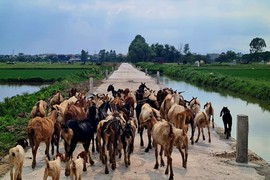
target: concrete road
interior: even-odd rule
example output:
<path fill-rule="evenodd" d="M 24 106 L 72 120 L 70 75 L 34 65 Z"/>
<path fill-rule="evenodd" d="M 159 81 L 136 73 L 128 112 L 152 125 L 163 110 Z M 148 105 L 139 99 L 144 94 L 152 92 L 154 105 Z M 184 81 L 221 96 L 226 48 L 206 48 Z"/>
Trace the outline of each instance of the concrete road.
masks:
<path fill-rule="evenodd" d="M 235 142 L 233 139 L 227 140 L 221 139 L 214 129 L 211 129 L 211 136 L 212 142 L 199 140 L 199 142 L 193 145 L 189 144 L 189 153 L 187 165 L 187 169 L 182 168 L 182 163 L 181 156 L 178 150 L 174 149 L 172 154 L 173 162 L 174 178 L 177 179 L 256 179 L 266 179 L 258 174 L 254 167 L 258 167 L 260 165 L 246 164 L 243 165 L 235 163 L 235 159 L 227 155 L 235 151 Z M 140 139 L 139 134 L 136 134 L 134 152 L 131 156 L 131 164 L 129 167 L 125 167 L 123 159 L 117 159 L 117 167 L 114 171 L 109 168 L 110 174 L 104 174 L 104 166 L 99 159 L 99 155 L 97 152 L 93 153 L 93 158 L 95 162 L 94 166 L 87 165 L 88 171 L 83 173 L 83 179 L 123 179 L 127 180 L 134 179 L 168 179 L 168 176 L 164 174 L 165 167 L 161 167 L 157 170 L 153 169 L 155 162 L 154 150 L 153 149 L 146 153 L 144 151 L 145 147 L 140 147 L 139 142 Z M 121 89 L 128 88 L 134 91 L 138 88 L 141 82 L 145 83 L 150 89 L 157 90 L 164 88 L 163 84 L 156 84 L 156 79 L 155 79 L 136 69 L 132 65 L 124 62 L 117 70 L 110 75 L 108 79 L 103 80 L 103 82 L 99 87 L 95 87 L 94 92 L 97 93 L 107 93 L 107 88 L 109 84 L 113 84 L 116 89 Z M 33 179 L 38 180 L 42 179 L 45 165 L 44 156 L 45 145 L 42 144 L 37 153 L 37 166 L 33 171 L 31 167 L 32 157 L 31 150 L 28 149 L 25 156 L 25 161 L 23 169 L 23 179 Z M 61 180 L 66 180 L 70 178 L 64 175 L 65 164 L 62 162 Z M 78 144 L 73 156 L 75 156 L 83 150 L 82 145 Z M 0 178 L 1 179 L 9 179 L 9 172 L 5 176 Z M 63 143 L 61 143 L 60 152 L 64 152 Z M 146 145 L 147 141 L 146 133 L 144 133 L 144 139 Z M 195 138 L 197 133 L 195 131 Z M 166 157 L 164 159 L 166 163 Z"/>

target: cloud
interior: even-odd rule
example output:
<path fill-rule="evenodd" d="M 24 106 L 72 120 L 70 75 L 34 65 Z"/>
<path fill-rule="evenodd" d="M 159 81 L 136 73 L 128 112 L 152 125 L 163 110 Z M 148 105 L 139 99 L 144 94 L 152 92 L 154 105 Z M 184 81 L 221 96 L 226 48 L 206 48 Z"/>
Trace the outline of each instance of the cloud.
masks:
<path fill-rule="evenodd" d="M 265 0 L 258 1 L 250 0 L 229 0 L 225 1 L 207 0 L 203 1 L 199 0 L 118 0 L 104 0 L 100 1 L 96 0 L 88 1 L 90 0 L 30 0 L 26 1 L 20 0 L 2 0 L 0 3 L 0 37 L 2 42 L 0 45 L 0 54 L 7 54 L 14 50 L 30 54 L 50 52 L 59 53 L 78 53 L 83 49 L 87 49 L 91 52 L 98 52 L 102 49 L 111 50 L 116 50 L 117 53 L 127 53 L 128 47 L 137 34 L 142 35 L 148 44 L 156 43 L 173 45 L 177 48 L 180 44 L 189 43 L 192 52 L 205 53 L 228 48 L 237 49 L 244 52 L 248 52 L 250 41 L 255 37 L 261 37 L 265 39 L 266 43 L 270 42 L 269 2 Z"/>

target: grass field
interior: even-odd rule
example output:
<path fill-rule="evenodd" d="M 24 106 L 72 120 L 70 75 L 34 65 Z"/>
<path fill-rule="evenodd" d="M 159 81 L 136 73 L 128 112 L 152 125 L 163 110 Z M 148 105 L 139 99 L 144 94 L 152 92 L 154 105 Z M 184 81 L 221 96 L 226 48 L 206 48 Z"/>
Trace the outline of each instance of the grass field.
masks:
<path fill-rule="evenodd" d="M 202 71 L 215 74 L 220 74 L 228 76 L 237 77 L 251 80 L 262 81 L 270 81 L 270 66 L 260 66 L 262 65 L 247 66 L 243 65 L 242 67 L 240 66 L 235 66 L 237 67 L 232 66 L 228 67 L 216 66 L 211 67 L 207 66 L 208 67 L 202 67 L 199 69 L 197 70 Z"/>
<path fill-rule="evenodd" d="M 41 63 L 20 63 L 12 64 L 0 63 L 0 82 L 6 83 L 7 82 L 30 82 L 28 81 L 41 82 L 48 81 L 50 82 L 62 80 L 69 76 L 80 73 L 83 74 L 95 74 L 100 73 L 101 70 L 99 66 L 88 64 L 74 63 L 76 64 L 59 63 L 51 64 L 43 62 L 39 62 Z M 105 65 L 102 70 L 104 70 L 105 72 L 106 67 Z"/>
<path fill-rule="evenodd" d="M 0 63 L 0 69 L 4 68 L 13 69 L 23 69 L 28 68 L 26 69 L 33 68 L 31 69 L 44 68 L 48 68 L 52 69 L 65 68 L 65 69 L 70 68 L 89 68 L 94 66 L 90 64 L 83 64 L 79 63 L 69 64 L 62 62 L 64 63 L 53 63 L 53 64 L 46 62 L 38 62 L 32 63 L 22 62 L 18 62 L 14 64 Z"/>
<path fill-rule="evenodd" d="M 65 78 L 65 77 L 71 75 L 69 74 L 77 73 L 83 71 L 82 69 L 41 69 L 1 69 L 0 74 L 1 79 L 11 79 L 9 78 L 16 79 L 20 79 L 35 78 L 50 79 Z"/>

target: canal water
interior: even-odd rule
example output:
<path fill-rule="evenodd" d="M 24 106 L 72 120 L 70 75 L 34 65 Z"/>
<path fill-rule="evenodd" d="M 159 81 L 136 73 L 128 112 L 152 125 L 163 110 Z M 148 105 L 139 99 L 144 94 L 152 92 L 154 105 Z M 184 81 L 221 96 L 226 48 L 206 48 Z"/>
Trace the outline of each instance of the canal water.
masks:
<path fill-rule="evenodd" d="M 17 85 L 13 84 L 15 85 L 0 85 L 0 102 L 3 102 L 4 100 L 4 98 L 9 97 L 9 98 L 14 96 L 19 95 L 26 93 L 30 94 L 38 91 L 43 87 L 48 86 L 46 85 Z"/>
<path fill-rule="evenodd" d="M 249 141 L 247 147 L 260 156 L 270 164 L 270 112 L 261 108 L 258 104 L 248 102 L 239 98 L 234 97 L 226 95 L 211 91 L 207 91 L 203 89 L 184 82 L 180 81 L 173 80 L 167 77 L 162 76 L 159 81 L 165 85 L 165 86 L 173 89 L 179 92 L 184 91 L 182 94 L 186 100 L 190 100 L 194 97 L 197 97 L 201 104 L 201 110 L 203 110 L 203 106 L 206 102 L 210 101 L 213 106 L 215 114 L 214 115 L 215 123 L 219 126 L 223 128 L 223 123 L 220 113 L 221 109 L 225 106 L 230 110 L 233 120 L 232 131 L 232 137 L 236 139 L 236 127 L 237 115 L 243 114 L 248 116 L 249 124 L 249 132 L 248 137 Z"/>

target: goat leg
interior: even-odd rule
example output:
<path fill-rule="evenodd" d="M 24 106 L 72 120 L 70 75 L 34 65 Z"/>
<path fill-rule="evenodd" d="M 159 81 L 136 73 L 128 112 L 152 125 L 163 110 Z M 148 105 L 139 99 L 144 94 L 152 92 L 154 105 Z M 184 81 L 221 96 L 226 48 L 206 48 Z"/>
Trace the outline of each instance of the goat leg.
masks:
<path fill-rule="evenodd" d="M 201 128 L 202 136 L 203 136 L 203 140 L 205 140 L 205 136 L 204 133 L 203 128 Z"/>
<path fill-rule="evenodd" d="M 160 153 L 159 152 L 160 158 L 160 166 L 162 167 L 166 166 L 165 165 L 163 158 L 163 146 L 161 146 Z"/>
<path fill-rule="evenodd" d="M 151 132 L 148 127 L 147 131 L 148 137 L 148 145 L 146 149 L 145 148 L 145 152 L 149 152 L 149 149 L 152 149 L 151 140 Z"/>
<path fill-rule="evenodd" d="M 158 160 L 158 146 L 154 141 L 155 147 L 155 153 L 156 163 L 154 167 L 154 169 L 158 169 L 159 165 Z"/>
<path fill-rule="evenodd" d="M 210 131 L 210 127 L 208 125 L 207 129 L 208 127 L 208 133 L 209 139 L 209 143 L 211 143 L 211 138 Z"/>
<path fill-rule="evenodd" d="M 195 142 L 196 144 L 198 142 L 200 134 L 200 129 L 198 125 L 198 133 L 197 138 Z"/>
<path fill-rule="evenodd" d="M 140 129 L 140 146 L 144 146 L 143 135 L 144 128 L 143 127 L 138 129 Z"/>

